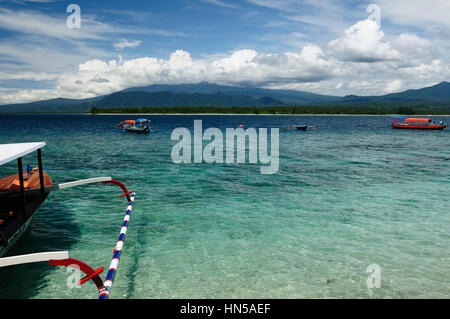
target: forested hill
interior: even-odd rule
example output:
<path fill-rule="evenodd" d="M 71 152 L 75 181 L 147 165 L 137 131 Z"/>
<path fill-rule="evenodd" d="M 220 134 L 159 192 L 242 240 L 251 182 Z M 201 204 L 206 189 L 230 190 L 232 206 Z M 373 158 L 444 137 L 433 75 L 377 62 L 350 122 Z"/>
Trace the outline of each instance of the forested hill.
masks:
<path fill-rule="evenodd" d="M 106 108 L 171 107 L 240 107 L 303 106 L 320 106 L 329 105 L 346 107 L 388 109 L 402 107 L 414 110 L 433 109 L 446 110 L 450 109 L 450 82 L 442 82 L 434 86 L 380 96 L 361 96 L 351 95 L 340 97 L 289 90 L 275 90 L 259 88 L 224 86 L 204 82 L 196 84 L 164 85 L 155 85 L 131 88 L 103 96 L 79 100 L 62 98 L 18 104 L 4 105 L 0 106 L 0 113 L 86 113 L 93 107 L 97 109 Z"/>

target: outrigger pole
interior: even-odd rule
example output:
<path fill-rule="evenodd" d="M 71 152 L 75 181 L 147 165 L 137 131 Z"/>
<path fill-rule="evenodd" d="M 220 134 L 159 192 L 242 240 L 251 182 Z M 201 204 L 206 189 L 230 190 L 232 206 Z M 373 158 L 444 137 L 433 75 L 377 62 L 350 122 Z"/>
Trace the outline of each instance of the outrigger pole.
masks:
<path fill-rule="evenodd" d="M 38 189 L 31 189 L 23 192 L 27 195 L 31 195 L 34 194 L 38 192 L 44 192 L 59 190 L 80 186 L 101 182 L 102 183 L 107 183 L 112 182 L 112 178 L 110 177 L 95 177 L 97 178 L 92 178 L 63 183 L 42 188 L 42 187 Z M 121 197 L 126 195 L 124 194 L 123 194 L 119 196 Z"/>
<path fill-rule="evenodd" d="M 104 267 L 95 270 L 88 265 L 78 260 L 70 258 L 63 260 L 49 260 L 50 265 L 55 266 L 60 266 L 73 267 L 74 264 L 86 274 L 86 277 L 82 278 L 79 282 L 80 285 L 90 280 L 93 280 L 97 287 L 99 295 L 99 299 L 108 299 L 111 291 L 117 269 L 119 264 L 121 251 L 122 251 L 123 245 L 125 239 L 131 212 L 135 197 L 136 194 L 128 190 L 121 182 L 114 180 L 109 180 L 101 182 L 104 184 L 113 184 L 119 186 L 125 192 L 117 197 L 120 197 L 126 196 L 128 200 L 128 204 L 124 219 L 116 247 L 113 251 L 113 257 L 104 283 L 98 275 L 104 271 Z"/>
<path fill-rule="evenodd" d="M 39 262 L 53 260 L 69 259 L 69 251 L 60 251 L 58 252 L 49 252 L 39 253 L 24 255 L 8 257 L 0 258 L 0 267 L 4 267 L 29 263 Z"/>
<path fill-rule="evenodd" d="M 129 204 L 127 208 L 122 226 L 115 249 L 113 251 L 113 255 L 111 263 L 104 284 L 105 290 L 99 293 L 99 299 L 108 299 L 114 280 L 117 269 L 120 261 L 120 257 L 126 235 L 131 213 L 135 198 L 136 193 L 131 193 Z"/>
<path fill-rule="evenodd" d="M 120 198 L 126 196 L 128 201 L 128 205 L 115 249 L 113 251 L 113 256 L 104 284 L 99 275 L 104 271 L 104 266 L 95 270 L 87 264 L 79 260 L 73 258 L 69 258 L 69 251 L 49 252 L 0 258 L 0 267 L 47 261 L 53 266 L 62 266 L 76 268 L 84 272 L 86 276 L 80 280 L 78 284 L 81 285 L 91 280 L 96 284 L 99 295 L 99 299 L 108 299 L 111 291 L 117 269 L 120 261 L 120 257 L 127 231 L 131 213 L 136 194 L 130 191 L 119 181 L 113 180 L 109 177 L 95 178 L 57 185 L 52 189 L 61 189 L 98 182 L 105 184 L 113 184 L 121 187 L 124 193 L 118 196 Z"/>

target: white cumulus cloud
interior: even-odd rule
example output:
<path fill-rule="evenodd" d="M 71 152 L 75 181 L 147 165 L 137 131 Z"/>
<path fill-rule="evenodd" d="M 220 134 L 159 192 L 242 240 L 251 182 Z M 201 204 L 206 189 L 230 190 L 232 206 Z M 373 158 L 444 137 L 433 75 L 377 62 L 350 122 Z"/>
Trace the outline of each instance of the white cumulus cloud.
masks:
<path fill-rule="evenodd" d="M 294 52 L 272 53 L 246 49 L 242 49 L 224 54 L 194 58 L 189 52 L 180 49 L 173 52 L 166 59 L 149 56 L 127 59 L 106 59 L 97 54 L 95 59 L 84 59 L 84 63 L 75 63 L 79 67 L 71 72 L 65 70 L 60 73 L 26 73 L 18 68 L 16 76 L 39 79 L 38 74 L 43 79 L 52 80 L 55 84 L 54 88 L 46 90 L 38 89 L 23 90 L 17 89 L 0 88 L 0 104 L 24 102 L 57 97 L 74 98 L 86 98 L 107 94 L 131 87 L 158 84 L 171 84 L 208 82 L 229 85 L 247 85 L 262 87 L 308 91 L 322 94 L 343 95 L 349 94 L 366 95 L 384 94 L 410 88 L 418 88 L 450 79 L 450 68 L 448 63 L 435 54 L 435 43 L 411 33 L 403 33 L 389 37 L 389 42 L 375 20 L 362 20 L 347 28 L 340 37 L 323 45 L 309 44 Z M 12 50 L 10 45 L 0 43 L 0 53 L 11 55 L 23 55 L 23 61 L 29 61 L 34 52 L 30 50 Z M 114 44 L 117 50 L 140 45 L 139 41 L 123 39 Z M 50 55 L 51 59 L 46 59 L 42 62 L 50 64 L 61 57 Z M 13 79 L 12 72 L 0 71 L 5 79 Z M 42 65 L 48 70 L 47 64 Z"/>
<path fill-rule="evenodd" d="M 392 48 L 389 42 L 383 41 L 384 34 L 379 25 L 374 20 L 364 20 L 358 22 L 346 30 L 345 31 L 344 35 L 330 42 L 329 46 L 339 59 L 344 61 L 365 62 L 373 62 L 389 60 L 395 60 L 400 57 L 400 53 L 396 50 Z"/>

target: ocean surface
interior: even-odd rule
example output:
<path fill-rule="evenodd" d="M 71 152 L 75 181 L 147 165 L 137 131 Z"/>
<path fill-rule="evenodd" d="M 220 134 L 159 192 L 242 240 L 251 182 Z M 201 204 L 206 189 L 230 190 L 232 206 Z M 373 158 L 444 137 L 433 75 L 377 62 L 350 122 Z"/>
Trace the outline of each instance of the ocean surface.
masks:
<path fill-rule="evenodd" d="M 119 267 L 110 298 L 450 298 L 450 128 L 443 131 L 417 131 L 391 130 L 389 117 L 377 116 L 218 116 L 212 115 L 148 116 L 159 131 L 148 135 L 126 133 L 112 129 L 118 122 L 139 116 L 29 115 L 0 115 L 0 142 L 7 143 L 46 141 L 47 145 L 43 150 L 44 168 L 56 184 L 90 177 L 109 176 L 121 181 L 137 194 Z M 127 205 L 118 186 L 95 184 L 87 186 L 52 192 L 35 216 L 28 230 L 9 255 L 49 251 L 69 250 L 71 256 L 86 262 L 96 269 L 102 266 L 108 269 Z M 183 127 L 193 130 L 194 119 L 203 119 L 203 128 L 236 128 L 241 124 L 256 128 L 280 128 L 280 169 L 276 175 L 261 175 L 259 164 L 174 164 L 170 155 L 175 142 L 170 139 L 173 129 Z M 98 298 L 95 286 L 91 281 L 80 288 L 68 288 L 66 284 L 70 275 L 65 268 L 41 263 L 0 269 L 0 298 Z M 374 263 L 380 268 L 381 287 L 369 289 L 367 268 Z M 282 129 L 293 124 L 317 125 L 320 129 L 306 132 Z M 16 173 L 14 162 L 0 167 L 0 176 Z M 38 165 L 34 154 L 24 158 L 24 164 Z"/>

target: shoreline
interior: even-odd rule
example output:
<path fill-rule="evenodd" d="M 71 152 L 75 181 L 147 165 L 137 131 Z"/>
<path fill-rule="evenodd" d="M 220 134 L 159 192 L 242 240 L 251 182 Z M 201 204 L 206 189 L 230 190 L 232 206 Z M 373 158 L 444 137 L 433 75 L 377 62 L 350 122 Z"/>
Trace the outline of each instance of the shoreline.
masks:
<path fill-rule="evenodd" d="M 160 116 L 164 115 L 171 116 L 356 116 L 372 116 L 389 117 L 394 116 L 417 117 L 437 117 L 441 116 L 446 117 L 450 117 L 450 114 L 416 114 L 412 115 L 396 114 L 395 113 L 389 114 L 343 114 L 339 113 L 329 114 L 318 113 L 310 114 L 265 114 L 243 113 L 94 113 L 96 114 L 88 113 L 11 113 L 0 113 L 0 116 L 5 115 L 66 115 L 89 116 L 97 116 L 95 115 L 104 116 L 149 116 L 156 115 Z"/>
<path fill-rule="evenodd" d="M 249 113 L 243 114 L 219 113 L 99 113 L 93 114 L 87 113 L 84 115 L 98 115 L 102 116 L 107 115 L 114 115 L 121 116 L 132 115 L 139 116 L 144 115 L 148 116 L 155 115 L 171 115 L 178 116 L 183 115 L 200 116 L 204 115 L 213 116 L 217 115 L 218 116 L 382 116 L 386 117 L 397 116 L 413 117 L 424 116 L 430 117 L 441 116 L 450 116 L 445 114 L 440 115 L 422 114 L 409 115 L 397 114 L 344 114 L 282 114 L 259 114 Z"/>

